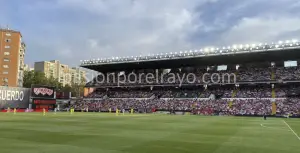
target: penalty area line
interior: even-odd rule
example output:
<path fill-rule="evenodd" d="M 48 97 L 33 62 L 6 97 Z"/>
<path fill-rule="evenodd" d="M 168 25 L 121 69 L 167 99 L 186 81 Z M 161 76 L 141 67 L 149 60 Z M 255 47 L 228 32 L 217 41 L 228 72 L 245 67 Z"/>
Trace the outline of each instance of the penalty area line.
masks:
<path fill-rule="evenodd" d="M 297 134 L 289 125 L 284 119 L 283 121 L 286 125 L 293 133 L 298 139 L 299 141 L 300 139 L 300 138 Z"/>

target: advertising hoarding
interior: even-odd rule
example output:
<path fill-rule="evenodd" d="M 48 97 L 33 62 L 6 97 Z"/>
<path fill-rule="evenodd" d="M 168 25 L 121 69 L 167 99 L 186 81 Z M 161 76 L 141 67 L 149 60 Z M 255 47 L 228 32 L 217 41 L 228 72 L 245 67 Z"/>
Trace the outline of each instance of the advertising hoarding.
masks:
<path fill-rule="evenodd" d="M 34 98 L 38 98 L 53 99 L 55 98 L 55 87 L 46 86 L 36 85 L 32 85 L 31 92 L 31 97 Z"/>
<path fill-rule="evenodd" d="M 9 107 L 12 108 L 28 108 L 29 104 L 30 94 L 30 89 L 28 88 L 10 87 L 0 86 L 0 108 L 5 108 L 5 109 Z"/>

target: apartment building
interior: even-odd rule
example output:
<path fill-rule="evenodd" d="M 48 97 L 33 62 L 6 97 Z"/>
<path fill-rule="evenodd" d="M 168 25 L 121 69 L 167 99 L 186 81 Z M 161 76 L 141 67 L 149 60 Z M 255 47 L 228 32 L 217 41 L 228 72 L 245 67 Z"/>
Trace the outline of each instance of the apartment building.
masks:
<path fill-rule="evenodd" d="M 27 64 L 25 64 L 24 67 L 24 71 L 33 71 L 35 69 L 31 67 Z"/>
<path fill-rule="evenodd" d="M 34 66 L 34 70 L 37 71 L 44 72 L 47 78 L 52 77 L 58 79 L 59 82 L 63 84 L 63 86 L 68 85 L 66 84 L 72 85 L 72 83 L 76 83 L 85 82 L 85 78 L 86 74 L 85 71 L 82 70 L 78 68 L 72 68 L 65 64 L 61 64 L 60 61 L 56 60 L 51 60 L 53 61 L 47 61 L 35 62 Z"/>
<path fill-rule="evenodd" d="M 8 28 L 4 29 L 0 29 L 0 86 L 18 87 L 22 87 L 23 85 L 24 65 L 24 61 L 26 46 L 24 42 L 22 40 L 22 36 L 20 32 L 18 31 L 12 30 Z"/>

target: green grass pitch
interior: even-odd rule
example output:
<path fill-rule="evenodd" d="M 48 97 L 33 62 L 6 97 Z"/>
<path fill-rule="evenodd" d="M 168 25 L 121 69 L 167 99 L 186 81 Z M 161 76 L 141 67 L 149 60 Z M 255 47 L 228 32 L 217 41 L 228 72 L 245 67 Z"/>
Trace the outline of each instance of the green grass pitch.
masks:
<path fill-rule="evenodd" d="M 248 117 L 191 116 L 167 115 L 120 115 L 96 113 L 76 113 L 72 115 L 65 113 L 47 113 L 45 117 L 40 113 L 18 113 L 15 115 L 12 113 L 0 113 L 0 152 L 3 153 L 300 153 L 300 139 L 296 136 L 300 134 L 300 119 L 289 119 L 269 118 L 265 122 L 262 118 Z"/>

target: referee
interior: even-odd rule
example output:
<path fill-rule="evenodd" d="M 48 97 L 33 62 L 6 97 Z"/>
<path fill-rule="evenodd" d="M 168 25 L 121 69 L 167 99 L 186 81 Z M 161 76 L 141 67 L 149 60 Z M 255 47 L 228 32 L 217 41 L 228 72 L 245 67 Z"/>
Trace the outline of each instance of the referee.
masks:
<path fill-rule="evenodd" d="M 263 116 L 264 120 L 268 119 L 267 118 L 266 114 L 265 112 Z"/>

